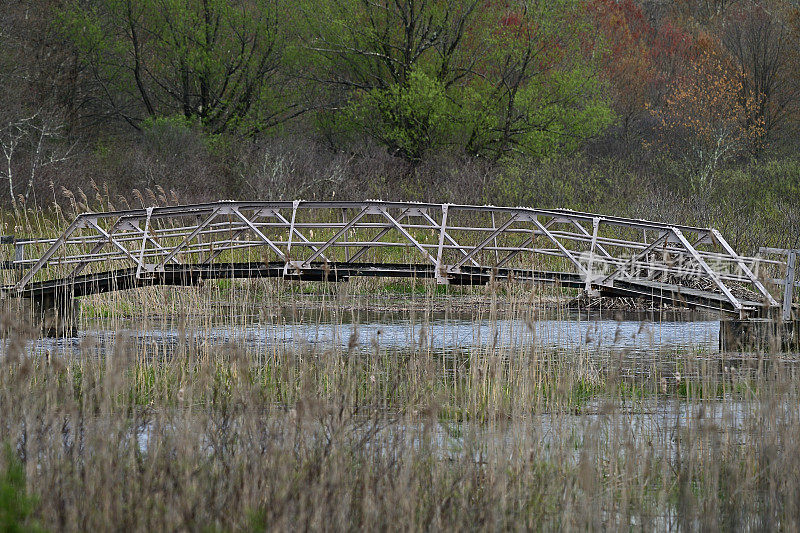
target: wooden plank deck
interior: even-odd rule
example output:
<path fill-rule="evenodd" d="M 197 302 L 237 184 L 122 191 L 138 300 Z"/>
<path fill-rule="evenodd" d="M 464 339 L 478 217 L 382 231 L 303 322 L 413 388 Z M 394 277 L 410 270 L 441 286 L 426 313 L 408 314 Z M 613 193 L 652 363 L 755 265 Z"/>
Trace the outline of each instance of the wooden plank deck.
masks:
<path fill-rule="evenodd" d="M 243 263 L 218 263 L 206 265 L 167 265 L 164 271 L 137 278 L 135 268 L 121 269 L 61 279 L 42 281 L 29 284 L 18 296 L 25 298 L 42 299 L 58 294 L 68 294 L 75 297 L 155 285 L 194 285 L 204 280 L 245 278 L 282 278 L 288 280 L 345 282 L 352 277 L 382 277 L 428 279 L 436 277 L 434 265 L 423 264 L 361 263 L 315 263 L 301 272 L 293 273 L 291 269 L 287 271 L 284 262 L 247 262 Z M 662 304 L 714 310 L 726 313 L 738 313 L 723 294 L 652 281 L 617 279 L 612 286 L 595 286 L 603 296 L 640 298 Z M 462 267 L 460 274 L 449 274 L 449 283 L 455 285 L 483 285 L 493 280 L 512 280 L 521 282 L 557 284 L 565 287 L 581 289 L 585 284 L 580 275 L 574 273 L 520 269 L 477 267 Z M 753 301 L 741 301 L 748 310 L 758 310 L 763 304 Z M 2 291 L 11 293 L 14 287 L 4 287 Z"/>

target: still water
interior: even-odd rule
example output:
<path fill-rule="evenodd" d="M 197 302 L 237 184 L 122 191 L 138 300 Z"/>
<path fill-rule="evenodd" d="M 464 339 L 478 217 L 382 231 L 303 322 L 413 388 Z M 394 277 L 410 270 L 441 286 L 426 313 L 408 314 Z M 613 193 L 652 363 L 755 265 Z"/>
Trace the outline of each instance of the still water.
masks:
<path fill-rule="evenodd" d="M 168 317 L 144 320 L 131 319 L 120 322 L 113 331 L 99 321 L 83 323 L 78 337 L 63 339 L 37 339 L 29 347 L 33 353 L 57 353 L 62 356 L 86 354 L 87 349 L 100 354 L 113 347 L 120 338 L 154 353 L 167 353 L 179 345 L 212 346 L 235 345 L 252 353 L 281 351 L 288 349 L 309 349 L 317 351 L 358 351 L 423 349 L 437 351 L 488 349 L 508 351 L 531 348 L 605 355 L 611 352 L 623 352 L 627 354 L 678 353 L 713 353 L 719 351 L 719 321 L 706 317 L 671 317 L 663 319 L 592 317 L 574 315 L 565 317 L 528 320 L 515 318 L 479 319 L 431 314 L 422 319 L 400 313 L 364 317 L 364 321 L 356 322 L 333 318 L 329 315 L 284 315 L 261 322 L 256 319 L 235 324 L 210 321 L 200 324 Z"/>

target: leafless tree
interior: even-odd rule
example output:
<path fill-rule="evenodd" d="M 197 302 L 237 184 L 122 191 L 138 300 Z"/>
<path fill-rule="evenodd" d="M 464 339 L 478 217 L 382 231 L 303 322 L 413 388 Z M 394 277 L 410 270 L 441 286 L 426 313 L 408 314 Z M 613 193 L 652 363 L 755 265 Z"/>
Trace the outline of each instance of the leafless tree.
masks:
<path fill-rule="evenodd" d="M 13 117 L 9 117 L 0 124 L 0 148 L 3 158 L 3 163 L 0 169 L 0 176 L 7 182 L 8 192 L 12 205 L 16 205 L 18 194 L 25 202 L 30 198 L 38 175 L 44 168 L 70 159 L 76 144 L 66 144 L 63 134 L 64 124 L 58 115 L 41 110 L 32 114 Z"/>
<path fill-rule="evenodd" d="M 753 98 L 757 103 L 755 120 L 761 121 L 768 136 L 787 124 L 787 119 L 797 110 L 797 100 L 800 95 L 800 87 L 795 80 L 797 54 L 790 29 L 785 18 L 788 13 L 788 4 L 782 1 L 751 1 L 730 11 L 726 19 L 723 32 L 723 43 L 740 65 L 744 73 L 742 98 Z"/>

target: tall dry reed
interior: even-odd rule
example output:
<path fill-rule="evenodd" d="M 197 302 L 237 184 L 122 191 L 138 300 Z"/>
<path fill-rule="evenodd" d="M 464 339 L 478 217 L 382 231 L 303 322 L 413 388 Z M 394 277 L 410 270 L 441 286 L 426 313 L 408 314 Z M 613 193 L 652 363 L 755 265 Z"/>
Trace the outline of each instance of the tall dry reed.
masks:
<path fill-rule="evenodd" d="M 792 356 L 656 352 L 647 357 L 612 348 L 600 354 L 584 349 L 561 350 L 534 343 L 514 345 L 488 339 L 480 345 L 442 351 L 424 338 L 432 322 L 468 309 L 476 324 L 536 320 L 546 293 L 498 285 L 443 295 L 422 282 L 388 290 L 385 282 L 368 281 L 337 285 L 284 284 L 267 282 L 216 282 L 193 288 L 152 288 L 89 298 L 83 304 L 82 328 L 88 331 L 75 349 L 65 340 L 31 351 L 36 330 L 10 311 L 3 318 L 4 343 L 0 369 L 0 440 L 9 450 L 2 460 L 0 487 L 12 487 L 15 500 L 27 502 L 29 511 L 0 502 L 0 510 L 24 526 L 63 530 L 338 529 L 722 529 L 798 529 L 800 476 L 800 375 Z M 389 302 L 403 309 L 405 319 L 418 325 L 418 336 L 403 347 L 387 347 L 376 335 L 310 344 L 279 342 L 249 343 L 240 332 L 332 324 L 347 332 Z M 24 484 L 9 482 L 15 464 L 24 470 Z M 172 342 L 158 341 L 167 332 L 176 332 Z"/>

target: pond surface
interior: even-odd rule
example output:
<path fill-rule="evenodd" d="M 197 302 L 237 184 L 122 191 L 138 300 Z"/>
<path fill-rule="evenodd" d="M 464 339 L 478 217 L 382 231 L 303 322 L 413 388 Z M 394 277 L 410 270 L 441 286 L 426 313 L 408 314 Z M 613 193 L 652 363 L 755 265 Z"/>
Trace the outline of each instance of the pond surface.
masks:
<path fill-rule="evenodd" d="M 100 354 L 113 346 L 119 338 L 153 352 L 164 354 L 183 344 L 198 346 L 234 345 L 254 353 L 266 353 L 291 349 L 310 349 L 316 351 L 358 351 L 423 349 L 438 352 L 458 350 L 497 350 L 507 353 L 527 348 L 602 355 L 621 352 L 632 356 L 658 353 L 714 353 L 719 351 L 719 320 L 707 317 L 689 316 L 671 316 L 664 318 L 585 316 L 573 314 L 559 318 L 526 319 L 512 318 L 487 319 L 431 313 L 417 316 L 401 313 L 372 314 L 359 321 L 321 313 L 287 314 L 261 321 L 255 316 L 234 324 L 220 320 L 197 322 L 170 317 L 129 319 L 118 322 L 113 330 L 101 321 L 84 321 L 79 337 L 63 339 L 39 339 L 31 342 L 31 348 L 34 353 L 58 352 L 61 356 L 85 354 L 88 349 Z"/>

